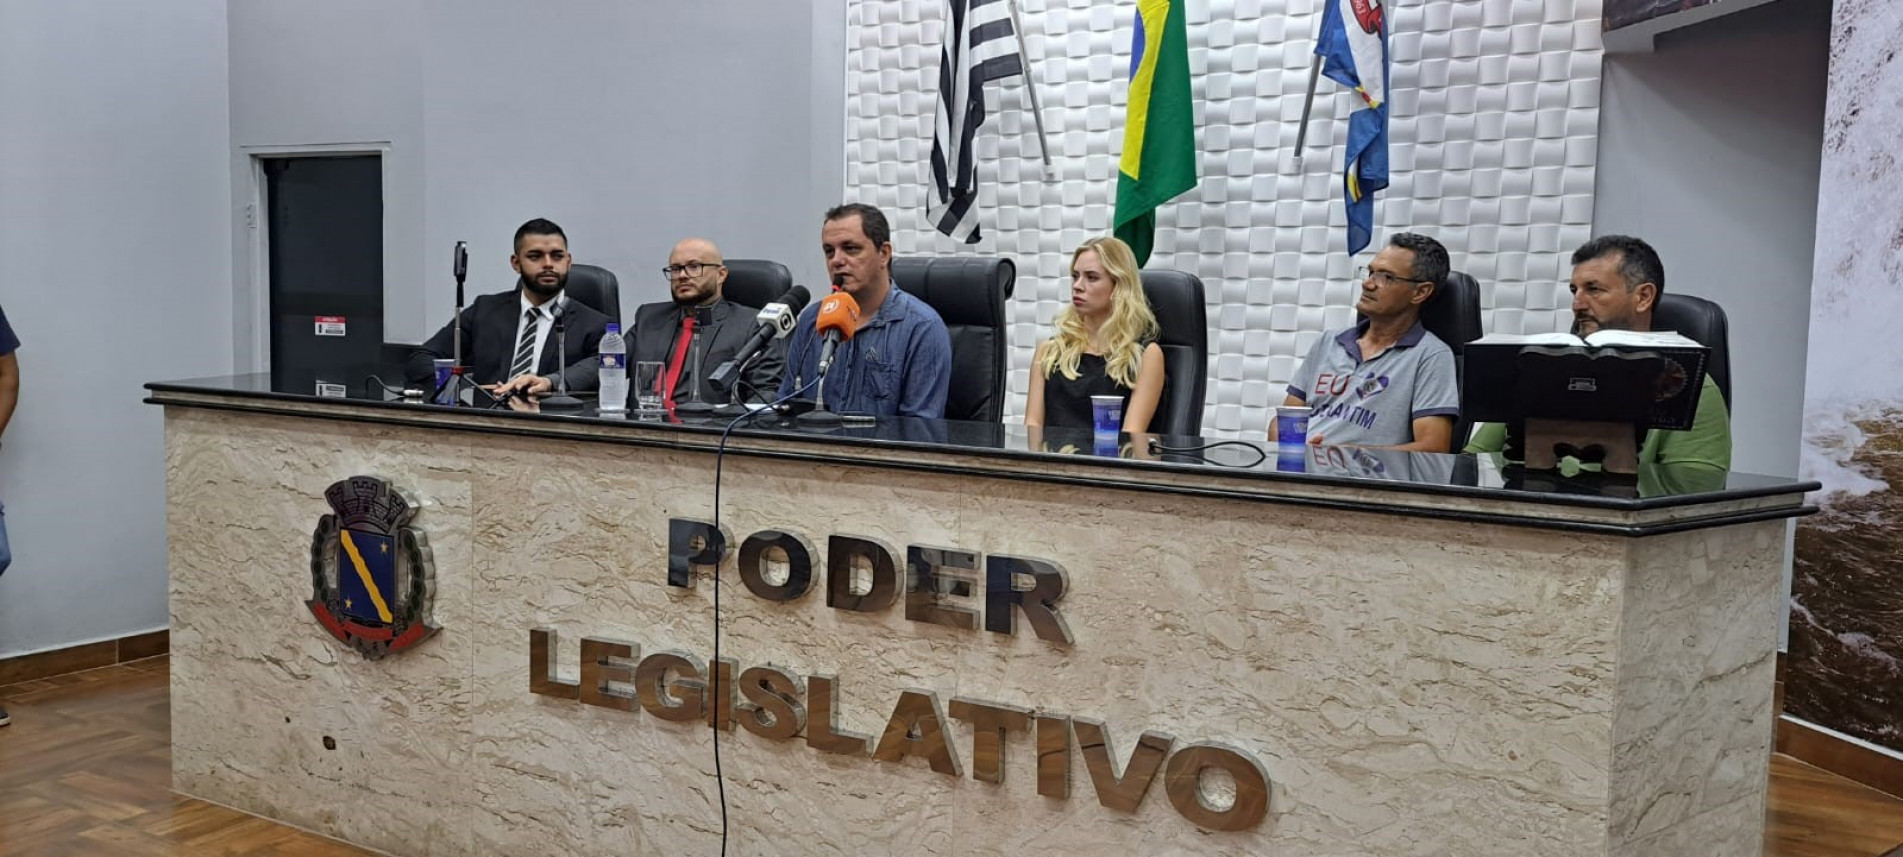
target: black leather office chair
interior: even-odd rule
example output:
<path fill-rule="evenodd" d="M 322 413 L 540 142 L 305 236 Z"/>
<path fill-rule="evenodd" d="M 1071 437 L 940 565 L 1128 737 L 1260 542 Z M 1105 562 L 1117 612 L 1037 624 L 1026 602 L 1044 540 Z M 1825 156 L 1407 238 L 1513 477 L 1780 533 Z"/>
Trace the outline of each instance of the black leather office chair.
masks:
<path fill-rule="evenodd" d="M 571 265 L 565 290 L 569 297 L 608 316 L 610 320 L 618 324 L 622 321 L 621 316 L 618 280 L 615 274 L 607 269 L 593 265 L 577 263 Z"/>
<path fill-rule="evenodd" d="M 1676 331 L 1711 349 L 1706 370 L 1723 395 L 1728 408 L 1734 410 L 1730 378 L 1728 347 L 1728 321 L 1724 310 L 1713 301 L 1686 294 L 1667 292 L 1660 296 L 1651 321 L 1652 329 Z"/>
<path fill-rule="evenodd" d="M 991 422 L 1002 420 L 1007 372 L 1005 303 L 1015 288 L 1015 265 L 1010 259 L 998 257 L 894 258 L 890 271 L 899 288 L 930 305 L 940 316 L 950 332 L 953 362 L 945 414 L 946 419 Z"/>
<path fill-rule="evenodd" d="M 1447 344 L 1458 359 L 1463 356 L 1465 345 L 1483 336 L 1480 288 L 1476 281 L 1464 272 L 1450 271 L 1445 281 L 1422 307 L 1420 321 L 1426 329 Z"/>
<path fill-rule="evenodd" d="M 1454 354 L 1456 386 L 1464 383 L 1464 347 L 1483 335 L 1480 288 L 1474 278 L 1464 272 L 1450 271 L 1446 279 L 1422 308 L 1420 318 L 1423 327 L 1443 341 Z M 1465 444 L 1473 424 L 1463 415 L 1455 420 L 1452 451 L 1459 451 Z"/>
<path fill-rule="evenodd" d="M 775 261 L 759 259 L 729 259 L 724 263 L 728 270 L 728 277 L 722 289 L 723 298 L 756 311 L 784 296 L 794 285 L 791 273 L 787 266 Z"/>
<path fill-rule="evenodd" d="M 1141 271 L 1140 276 L 1146 297 L 1159 323 L 1160 333 L 1158 343 L 1164 353 L 1166 380 L 1161 400 L 1150 427 L 1153 433 L 1194 436 L 1200 435 L 1207 381 L 1208 332 L 1204 285 L 1197 276 L 1181 271 L 1163 269 Z"/>

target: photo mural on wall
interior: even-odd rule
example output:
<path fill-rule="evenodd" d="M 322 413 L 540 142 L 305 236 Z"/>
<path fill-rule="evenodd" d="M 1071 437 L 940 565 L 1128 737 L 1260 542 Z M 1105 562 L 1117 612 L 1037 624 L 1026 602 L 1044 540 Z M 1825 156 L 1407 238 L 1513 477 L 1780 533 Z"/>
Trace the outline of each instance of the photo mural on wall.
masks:
<path fill-rule="evenodd" d="M 1873 95 L 1903 88 L 1903 63 L 1894 46 L 1894 34 L 1903 29 L 1903 10 L 1876 0 L 1839 0 L 1834 20 L 1810 323 L 1801 476 L 1823 484 L 1813 501 L 1821 511 L 1796 525 L 1785 713 L 1903 755 L 1903 374 L 1903 341 L 1894 335 L 1903 318 L 1903 209 L 1895 205 L 1893 188 L 1903 177 L 1894 142 L 1903 131 L 1903 100 Z"/>

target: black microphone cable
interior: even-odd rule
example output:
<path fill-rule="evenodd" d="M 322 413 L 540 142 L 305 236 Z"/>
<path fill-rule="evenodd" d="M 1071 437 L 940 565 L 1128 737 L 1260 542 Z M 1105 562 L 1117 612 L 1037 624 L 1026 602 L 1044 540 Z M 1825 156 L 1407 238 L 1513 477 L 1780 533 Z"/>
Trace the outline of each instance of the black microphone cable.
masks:
<path fill-rule="evenodd" d="M 806 393 L 821 381 L 817 379 L 756 410 L 750 410 L 730 420 L 721 433 L 716 452 L 716 469 L 713 497 L 713 529 L 715 538 L 721 539 L 721 490 L 725 454 L 729 439 L 734 429 L 757 415 L 771 410 Z M 726 857 L 729 831 L 728 808 L 720 750 L 719 706 L 724 702 L 710 694 L 710 702 L 714 707 L 712 736 L 715 773 L 720 807 L 721 857 Z M 710 691 L 718 688 L 717 676 L 721 660 L 721 584 L 720 564 L 725 556 L 717 556 L 713 572 L 713 659 L 710 665 L 708 686 Z"/>
<path fill-rule="evenodd" d="M 1230 440 L 1217 441 L 1189 446 L 1164 446 L 1159 439 L 1154 437 L 1149 440 L 1148 448 L 1152 453 L 1165 454 L 1196 454 L 1219 448 L 1234 446 L 1248 450 L 1257 456 L 1254 461 L 1245 464 L 1229 463 L 1203 458 L 1203 462 L 1225 467 L 1252 468 L 1265 463 L 1269 454 L 1258 445 L 1246 441 Z"/>

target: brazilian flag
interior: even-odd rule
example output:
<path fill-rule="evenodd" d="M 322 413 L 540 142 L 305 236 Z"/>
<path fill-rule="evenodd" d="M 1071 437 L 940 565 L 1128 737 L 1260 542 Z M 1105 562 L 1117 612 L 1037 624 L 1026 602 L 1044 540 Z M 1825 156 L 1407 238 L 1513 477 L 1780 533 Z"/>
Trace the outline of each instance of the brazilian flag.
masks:
<path fill-rule="evenodd" d="M 1114 234 L 1132 247 L 1139 265 L 1146 264 L 1152 252 L 1156 207 L 1196 186 L 1196 153 L 1183 0 L 1138 0 L 1132 55 L 1127 116 L 1116 200 Z"/>
<path fill-rule="evenodd" d="M 343 527 L 340 532 L 340 553 L 338 568 L 338 583 L 343 615 L 351 619 L 367 625 L 391 625 L 394 621 L 390 606 L 395 591 L 396 545 L 391 537 Z"/>

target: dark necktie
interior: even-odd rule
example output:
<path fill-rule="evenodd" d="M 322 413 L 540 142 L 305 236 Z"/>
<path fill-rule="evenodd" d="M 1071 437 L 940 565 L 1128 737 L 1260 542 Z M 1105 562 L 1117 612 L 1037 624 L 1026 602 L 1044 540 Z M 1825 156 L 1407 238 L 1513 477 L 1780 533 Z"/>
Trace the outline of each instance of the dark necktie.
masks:
<path fill-rule="evenodd" d="M 538 330 L 539 314 L 534 308 L 525 311 L 523 328 L 508 376 L 504 380 L 511 380 L 529 372 L 534 368 L 536 361 L 534 351 Z"/>

